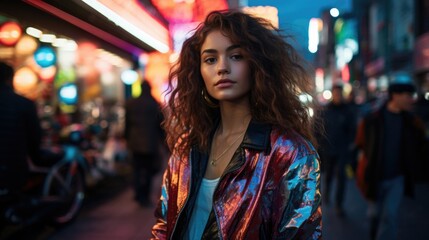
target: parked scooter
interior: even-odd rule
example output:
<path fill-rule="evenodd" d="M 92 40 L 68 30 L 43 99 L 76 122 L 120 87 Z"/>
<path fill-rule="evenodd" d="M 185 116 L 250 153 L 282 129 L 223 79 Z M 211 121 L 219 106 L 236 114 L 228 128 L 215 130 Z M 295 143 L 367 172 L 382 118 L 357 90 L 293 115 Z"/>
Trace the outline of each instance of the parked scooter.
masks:
<path fill-rule="evenodd" d="M 0 224 L 11 225 L 17 225 L 24 227 L 40 222 L 46 222 L 58 227 L 69 223 L 77 217 L 83 205 L 85 198 L 85 174 L 88 169 L 87 163 L 80 150 L 79 145 L 83 137 L 82 129 L 77 126 L 70 126 L 67 142 L 58 148 L 54 148 L 43 151 L 43 162 L 36 165 L 30 160 L 28 161 L 30 174 L 29 178 L 22 192 L 16 195 L 10 196 L 4 194 L 0 199 L 3 199 L 3 206 L 0 210 Z"/>

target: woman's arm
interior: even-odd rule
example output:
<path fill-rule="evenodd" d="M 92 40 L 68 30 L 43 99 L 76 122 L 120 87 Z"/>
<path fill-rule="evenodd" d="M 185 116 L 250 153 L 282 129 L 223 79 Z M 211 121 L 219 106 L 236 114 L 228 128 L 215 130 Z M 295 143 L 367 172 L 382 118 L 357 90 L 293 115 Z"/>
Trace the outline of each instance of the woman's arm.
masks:
<path fill-rule="evenodd" d="M 322 239 L 322 217 L 321 204 L 320 181 L 320 171 L 318 155 L 316 152 L 306 155 L 296 154 L 291 164 L 283 176 L 273 202 L 273 209 L 279 209 L 273 216 L 273 227 L 274 239 Z"/>
<path fill-rule="evenodd" d="M 171 174 L 170 173 L 170 163 L 171 159 L 170 158 L 167 168 L 164 173 L 161 188 L 161 196 L 156 208 L 155 212 L 156 222 L 155 224 L 152 228 L 152 239 L 166 239 L 167 237 L 167 221 L 168 199 L 168 192 Z"/>

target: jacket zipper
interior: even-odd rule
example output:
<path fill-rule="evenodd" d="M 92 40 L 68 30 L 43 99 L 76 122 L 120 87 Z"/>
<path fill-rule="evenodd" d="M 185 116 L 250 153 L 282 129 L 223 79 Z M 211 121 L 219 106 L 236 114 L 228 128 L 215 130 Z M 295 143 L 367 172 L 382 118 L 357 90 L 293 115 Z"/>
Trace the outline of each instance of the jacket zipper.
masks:
<path fill-rule="evenodd" d="M 170 238 L 170 240 L 172 240 L 173 237 L 179 220 L 181 215 L 183 211 L 183 210 L 187 204 L 187 203 L 189 200 L 190 194 L 187 194 L 186 200 L 185 200 L 184 204 L 180 210 L 175 224 L 171 235 Z M 189 191 L 191 191 L 192 183 L 192 158 L 193 150 L 189 157 L 190 171 L 190 176 L 189 187 Z"/>

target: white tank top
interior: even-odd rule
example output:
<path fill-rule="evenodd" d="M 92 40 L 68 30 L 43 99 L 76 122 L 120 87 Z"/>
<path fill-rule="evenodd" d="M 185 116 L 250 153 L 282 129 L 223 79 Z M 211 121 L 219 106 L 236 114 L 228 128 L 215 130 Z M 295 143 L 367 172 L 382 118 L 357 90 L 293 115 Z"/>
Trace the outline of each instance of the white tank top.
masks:
<path fill-rule="evenodd" d="M 203 178 L 200 188 L 198 192 L 196 200 L 188 228 L 187 234 L 186 235 L 187 239 L 192 240 L 200 240 L 208 219 L 210 213 L 212 209 L 213 194 L 216 187 L 219 181 L 219 178 L 215 179 L 209 179 Z"/>

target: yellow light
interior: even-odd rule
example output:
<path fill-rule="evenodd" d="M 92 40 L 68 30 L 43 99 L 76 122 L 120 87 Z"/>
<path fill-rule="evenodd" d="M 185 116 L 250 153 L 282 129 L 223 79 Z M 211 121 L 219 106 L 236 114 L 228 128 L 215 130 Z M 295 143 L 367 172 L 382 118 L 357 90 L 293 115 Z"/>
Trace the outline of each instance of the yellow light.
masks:
<path fill-rule="evenodd" d="M 136 81 L 131 85 L 131 89 L 132 97 L 135 98 L 139 97 L 141 94 L 141 83 L 140 81 Z"/>
<path fill-rule="evenodd" d="M 18 42 L 15 47 L 17 55 L 29 55 L 33 53 L 37 49 L 38 45 L 35 39 L 34 38 L 27 35 L 24 35 Z"/>
<path fill-rule="evenodd" d="M 34 71 L 27 67 L 22 67 L 16 71 L 13 81 L 13 83 L 15 90 L 19 93 L 26 95 L 36 87 L 38 81 L 38 77 Z"/>

